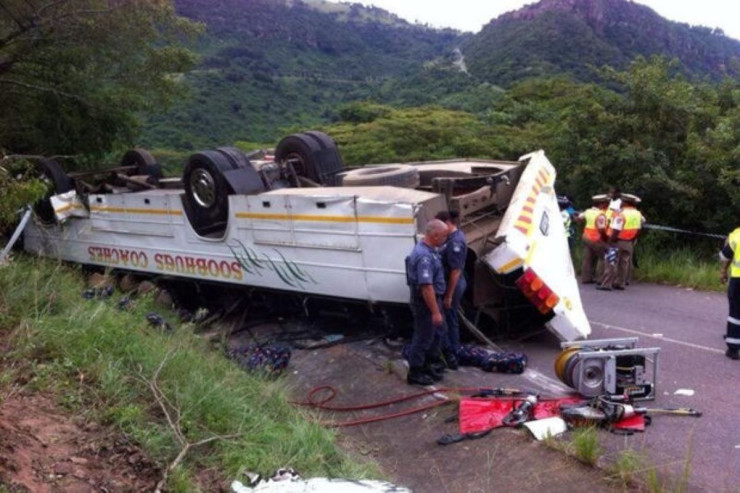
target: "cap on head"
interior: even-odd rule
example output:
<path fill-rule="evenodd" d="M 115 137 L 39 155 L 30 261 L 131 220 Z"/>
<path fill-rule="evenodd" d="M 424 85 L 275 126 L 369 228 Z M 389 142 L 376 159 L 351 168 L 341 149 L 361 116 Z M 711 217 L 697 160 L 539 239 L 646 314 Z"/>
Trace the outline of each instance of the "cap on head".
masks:
<path fill-rule="evenodd" d="M 610 197 L 608 195 L 604 194 L 599 194 L 597 195 L 593 195 L 592 197 L 592 201 L 594 204 L 598 204 L 605 203 L 610 201 Z"/>
<path fill-rule="evenodd" d="M 438 212 L 435 216 L 435 218 L 444 222 L 449 222 L 456 223 L 459 216 L 459 211 L 452 209 L 451 210 Z"/>
<path fill-rule="evenodd" d="M 451 220 L 451 216 L 449 212 L 450 211 L 439 211 L 434 217 L 434 218 L 444 222 L 450 221 Z"/>
<path fill-rule="evenodd" d="M 623 193 L 621 197 L 623 201 L 629 204 L 636 205 L 640 203 L 641 202 L 641 198 L 633 194 L 625 193 Z"/>

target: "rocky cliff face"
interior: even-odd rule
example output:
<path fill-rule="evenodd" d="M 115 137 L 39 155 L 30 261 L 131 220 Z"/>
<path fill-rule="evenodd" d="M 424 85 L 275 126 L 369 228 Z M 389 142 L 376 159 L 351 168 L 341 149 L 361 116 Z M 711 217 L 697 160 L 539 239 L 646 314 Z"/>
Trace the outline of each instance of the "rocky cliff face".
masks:
<path fill-rule="evenodd" d="M 643 16 L 651 14 L 657 16 L 655 12 L 647 7 L 622 0 L 543 0 L 539 3 L 528 5 L 517 11 L 500 16 L 496 21 L 506 22 L 516 20 L 532 20 L 546 12 L 560 12 L 573 14 L 585 20 L 591 25 L 598 29 L 603 29 L 605 24 L 615 18 L 621 18 L 625 21 L 629 21 L 629 17 Z M 629 4 L 629 8 L 625 9 L 625 4 Z"/>
<path fill-rule="evenodd" d="M 708 75 L 715 79 L 740 73 L 740 42 L 727 37 L 719 30 L 668 21 L 648 7 L 626 0 L 542 0 L 516 11 L 505 14 L 493 20 L 466 44 L 464 51 L 473 74 L 500 84 L 508 84 L 524 77 L 568 73 L 582 80 L 593 80 L 594 73 L 588 66 L 610 65 L 622 69 L 637 56 L 661 55 L 678 59 L 687 75 L 701 77 Z"/>

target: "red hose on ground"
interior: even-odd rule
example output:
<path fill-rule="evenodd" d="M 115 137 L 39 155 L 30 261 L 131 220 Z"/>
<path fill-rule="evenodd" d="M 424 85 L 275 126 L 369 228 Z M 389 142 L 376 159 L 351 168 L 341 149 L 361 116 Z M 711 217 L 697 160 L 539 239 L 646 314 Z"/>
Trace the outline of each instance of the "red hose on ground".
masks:
<path fill-rule="evenodd" d="M 444 387 L 437 389 L 426 390 L 405 396 L 375 403 L 352 406 L 331 406 L 326 404 L 337 396 L 337 390 L 331 385 L 324 385 L 313 388 L 308 394 L 305 401 L 290 401 L 295 405 L 330 411 L 341 412 L 358 411 L 378 408 L 402 402 L 408 401 L 431 394 L 444 393 L 473 394 L 487 391 L 492 392 L 491 388 L 471 387 Z M 454 400 L 446 398 L 435 402 L 393 413 L 341 422 L 320 422 L 323 426 L 336 427 L 345 427 L 376 422 L 413 414 L 454 402 Z M 526 393 L 517 389 L 496 389 L 501 391 L 501 395 L 491 395 L 490 398 L 522 399 L 526 398 Z M 315 397 L 323 391 L 328 391 L 330 395 L 320 400 Z M 554 398 L 543 398 L 547 400 Z"/>

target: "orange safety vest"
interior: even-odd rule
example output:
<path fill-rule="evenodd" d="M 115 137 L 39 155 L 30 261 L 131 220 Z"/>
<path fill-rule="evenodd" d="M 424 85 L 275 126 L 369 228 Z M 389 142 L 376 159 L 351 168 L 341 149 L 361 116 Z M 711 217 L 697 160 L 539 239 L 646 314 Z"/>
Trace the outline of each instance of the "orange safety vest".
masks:
<path fill-rule="evenodd" d="M 604 224 L 606 221 L 606 216 L 605 211 L 597 207 L 593 207 L 584 211 L 585 224 L 582 238 L 587 241 L 596 242 L 601 241 L 602 237 L 597 224 L 599 216 L 604 216 Z"/>
<path fill-rule="evenodd" d="M 618 235 L 618 240 L 630 241 L 635 239 L 642 226 L 642 214 L 636 208 L 628 207 L 622 210 L 621 214 L 624 220 L 624 223 L 622 229 Z"/>

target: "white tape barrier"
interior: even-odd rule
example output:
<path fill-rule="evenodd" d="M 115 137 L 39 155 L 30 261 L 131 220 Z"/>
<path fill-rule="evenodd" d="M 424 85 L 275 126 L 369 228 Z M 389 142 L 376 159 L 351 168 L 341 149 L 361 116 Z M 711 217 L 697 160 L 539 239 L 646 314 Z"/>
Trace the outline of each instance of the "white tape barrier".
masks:
<path fill-rule="evenodd" d="M 702 236 L 719 239 L 725 239 L 727 235 L 697 232 L 666 226 L 651 224 L 644 224 L 642 228 L 648 229 L 665 231 L 672 232 Z"/>

